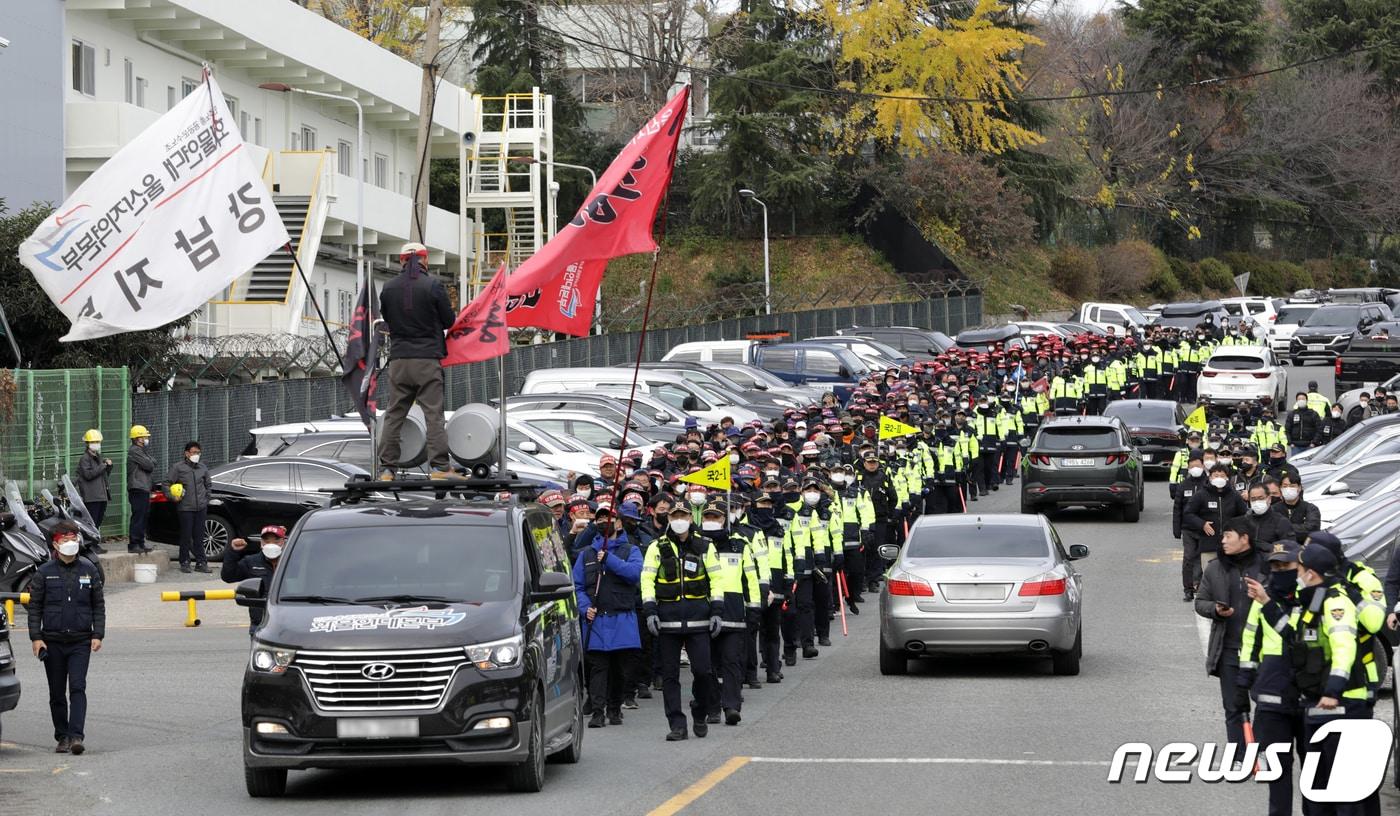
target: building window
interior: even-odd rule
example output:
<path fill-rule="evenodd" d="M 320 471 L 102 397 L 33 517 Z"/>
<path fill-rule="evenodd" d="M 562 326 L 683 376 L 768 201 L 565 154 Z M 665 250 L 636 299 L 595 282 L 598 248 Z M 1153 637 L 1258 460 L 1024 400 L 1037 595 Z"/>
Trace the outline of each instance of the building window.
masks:
<path fill-rule="evenodd" d="M 248 141 L 251 134 L 251 130 L 250 125 L 251 119 L 248 112 L 244 111 L 239 114 L 240 120 L 240 133 L 244 141 Z"/>
<path fill-rule="evenodd" d="M 404 195 L 408 195 L 408 185 L 407 174 L 403 172 L 398 172 L 397 176 L 398 180 L 397 185 L 398 194 Z"/>
<path fill-rule="evenodd" d="M 254 117 L 254 143 L 260 146 L 264 146 L 264 127 L 263 120 L 259 117 Z"/>
<path fill-rule="evenodd" d="M 95 47 L 74 39 L 72 46 L 72 86 L 74 90 L 89 96 L 95 95 Z"/>
<path fill-rule="evenodd" d="M 381 188 L 387 188 L 388 167 L 388 157 L 382 154 L 376 154 L 374 158 L 374 184 Z"/>
<path fill-rule="evenodd" d="M 167 111 L 173 108 L 179 100 L 175 86 L 167 86 Z"/>
<path fill-rule="evenodd" d="M 339 174 L 349 176 L 353 174 L 353 161 L 352 144 L 344 140 L 339 140 L 337 147 L 337 170 Z"/>
<path fill-rule="evenodd" d="M 134 67 L 131 60 L 127 59 L 124 62 L 124 101 L 128 104 L 134 104 L 135 100 L 135 82 Z"/>
<path fill-rule="evenodd" d="M 148 82 L 145 78 L 137 77 L 135 81 L 135 105 L 145 108 L 147 102 L 147 96 Z"/>
<path fill-rule="evenodd" d="M 238 100 L 235 98 L 224 94 L 224 99 L 228 108 L 232 120 L 235 122 L 239 121 L 239 107 Z"/>
<path fill-rule="evenodd" d="M 301 125 L 300 134 L 301 150 L 308 151 L 313 151 L 317 149 L 318 140 L 316 130 L 306 125 Z"/>
<path fill-rule="evenodd" d="M 342 290 L 338 290 L 339 322 L 346 325 L 350 323 L 352 304 L 352 293 Z"/>
<path fill-rule="evenodd" d="M 182 78 L 181 83 L 181 99 L 187 97 L 199 87 L 200 83 L 198 80 L 187 78 Z"/>

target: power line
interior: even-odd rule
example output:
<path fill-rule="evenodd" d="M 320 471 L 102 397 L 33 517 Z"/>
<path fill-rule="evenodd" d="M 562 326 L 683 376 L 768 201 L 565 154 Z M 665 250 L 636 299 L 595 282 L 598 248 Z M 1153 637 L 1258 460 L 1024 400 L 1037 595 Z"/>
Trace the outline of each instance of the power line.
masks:
<path fill-rule="evenodd" d="M 949 104 L 999 104 L 1006 101 L 1037 102 L 1075 101 L 1106 97 L 1119 97 L 1173 92 L 1241 81 L 1339 59 L 1389 46 L 1400 41 L 1389 40 L 1348 50 L 1236 75 L 1214 77 L 1188 82 L 1141 88 L 1095 91 L 1061 95 L 1007 98 L 911 95 L 857 91 L 801 85 L 734 74 L 707 68 L 702 68 L 633 52 L 551 28 L 554 35 L 595 48 L 620 54 L 635 59 L 668 67 L 713 79 L 731 80 L 776 89 L 816 93 L 848 99 L 870 99 Z"/>

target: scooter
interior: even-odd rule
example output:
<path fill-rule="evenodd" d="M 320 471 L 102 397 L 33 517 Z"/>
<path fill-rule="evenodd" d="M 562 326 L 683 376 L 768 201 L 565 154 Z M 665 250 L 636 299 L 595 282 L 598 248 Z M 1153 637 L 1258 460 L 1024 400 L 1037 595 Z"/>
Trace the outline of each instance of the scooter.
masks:
<path fill-rule="evenodd" d="M 12 592 L 23 592 L 38 566 L 49 559 L 49 550 L 46 536 L 30 515 L 14 481 L 7 481 L 4 486 L 4 511 L 0 513 L 0 586 Z"/>

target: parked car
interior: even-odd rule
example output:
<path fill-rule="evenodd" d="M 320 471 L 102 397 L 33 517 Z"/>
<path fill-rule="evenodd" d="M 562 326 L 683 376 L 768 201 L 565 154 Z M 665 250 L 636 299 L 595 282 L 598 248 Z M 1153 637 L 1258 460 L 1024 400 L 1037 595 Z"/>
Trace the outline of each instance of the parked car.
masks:
<path fill-rule="evenodd" d="M 1037 513 L 1071 505 L 1114 508 L 1123 521 L 1137 522 L 1144 505 L 1142 458 L 1122 421 L 1115 417 L 1072 416 L 1053 418 L 1042 424 L 1022 461 L 1021 512 Z"/>
<path fill-rule="evenodd" d="M 678 361 L 663 362 L 644 362 L 640 368 L 658 371 L 671 371 L 714 392 L 735 397 L 738 403 L 765 415 L 771 413 L 773 417 L 781 416 L 782 409 L 804 407 L 812 400 L 796 398 L 762 389 L 748 388 L 705 363 Z M 632 365 L 623 365 L 619 368 L 632 369 Z"/>
<path fill-rule="evenodd" d="M 837 330 L 838 335 L 867 337 L 886 344 L 901 351 L 904 355 L 917 361 L 930 361 L 954 346 L 953 340 L 945 333 L 938 331 L 909 326 L 874 327 L 870 326 L 854 326 Z"/>
<path fill-rule="evenodd" d="M 1359 422 L 1364 419 L 1359 401 L 1362 392 L 1373 393 L 1377 385 L 1383 385 L 1388 391 L 1400 389 L 1400 373 L 1399 373 L 1379 383 L 1373 382 L 1364 382 L 1350 390 L 1343 391 L 1337 388 L 1339 395 L 1334 402 L 1342 408 L 1344 417 L 1351 423 Z"/>
<path fill-rule="evenodd" d="M 848 400 L 859 380 L 871 371 L 870 367 L 849 349 L 816 343 L 788 343 L 762 346 L 755 349 L 755 364 L 789 383 L 813 385 L 832 391 L 843 404 Z"/>
<path fill-rule="evenodd" d="M 1353 509 L 1367 505 L 1379 497 L 1393 493 L 1400 488 L 1400 471 L 1392 469 L 1387 475 L 1363 488 L 1341 479 L 1334 479 L 1322 496 L 1312 495 L 1311 500 L 1318 509 L 1322 524 L 1326 526 Z"/>
<path fill-rule="evenodd" d="M 922 516 L 915 522 L 903 547 L 881 546 L 880 554 L 893 562 L 880 593 L 879 667 L 883 675 L 904 675 L 910 658 L 944 654 L 1027 654 L 1050 657 L 1057 675 L 1078 675 L 1083 648 L 1082 625 L 1082 578 L 1071 562 L 1088 557 L 1089 549 L 1080 544 L 1063 545 L 1055 528 L 1042 516 L 991 514 Z"/>
<path fill-rule="evenodd" d="M 1109 303 L 1087 302 L 1082 304 L 1072 317 L 1070 321 L 1094 325 L 1104 330 L 1112 326 L 1117 334 L 1122 335 L 1125 331 L 1134 332 L 1141 331 L 1148 323 L 1148 318 L 1132 305 L 1120 303 Z"/>
<path fill-rule="evenodd" d="M 1220 301 L 1236 326 L 1242 319 L 1257 332 L 1256 336 L 1262 339 L 1268 328 L 1275 321 L 1277 314 L 1272 300 L 1267 297 L 1240 297 L 1224 298 Z"/>
<path fill-rule="evenodd" d="M 1357 288 L 1341 288 L 1328 290 L 1327 297 L 1334 303 L 1381 303 L 1387 305 L 1393 312 L 1400 308 L 1400 289 L 1385 287 L 1359 287 Z"/>
<path fill-rule="evenodd" d="M 672 348 L 662 357 L 662 361 L 679 361 L 709 363 L 716 362 L 752 363 L 753 359 L 751 351 L 753 347 L 761 345 L 766 341 L 746 340 L 734 341 L 698 341 L 682 343 Z"/>
<path fill-rule="evenodd" d="M 626 421 L 629 414 L 628 398 L 602 394 L 588 394 L 580 392 L 563 392 L 556 394 L 540 393 L 515 395 L 507 398 L 507 410 L 574 410 L 597 414 L 618 422 Z M 629 427 L 638 428 L 647 427 L 659 432 L 663 430 L 678 434 L 683 429 L 684 417 L 682 413 L 641 395 L 632 402 Z M 492 404 L 498 404 L 496 400 L 491 400 Z"/>
<path fill-rule="evenodd" d="M 912 366 L 915 360 L 897 349 L 880 341 L 862 337 L 841 335 L 807 338 L 802 342 L 830 344 L 843 347 L 852 351 L 871 368 L 876 370 L 902 366 Z"/>
<path fill-rule="evenodd" d="M 1216 327 L 1223 327 L 1229 323 L 1231 317 L 1219 301 L 1215 300 L 1168 303 L 1162 308 L 1160 316 L 1154 321 L 1153 326 L 1193 330 L 1199 325 L 1208 323 Z"/>
<path fill-rule="evenodd" d="M 791 385 L 770 372 L 751 364 L 716 361 L 705 364 L 712 370 L 720 372 L 730 379 L 748 388 L 762 390 L 796 399 L 805 404 L 820 401 L 824 389 L 814 386 Z"/>
<path fill-rule="evenodd" d="M 763 419 L 765 415 L 735 403 L 731 397 L 715 393 L 704 387 L 689 381 L 675 372 L 645 370 L 637 380 L 638 393 L 649 396 L 672 408 L 691 415 L 707 423 L 717 423 L 726 415 L 740 423 Z M 598 393 L 614 396 L 632 394 L 633 371 L 611 367 L 565 368 L 536 369 L 528 373 L 520 389 L 520 394 L 573 392 Z"/>
<path fill-rule="evenodd" d="M 1313 481 L 1319 480 L 1343 465 L 1362 460 L 1400 452 L 1400 425 L 1390 424 L 1374 427 L 1373 432 L 1354 436 L 1344 442 L 1340 437 L 1335 447 L 1328 451 L 1319 453 L 1295 463 L 1305 487 Z"/>
<path fill-rule="evenodd" d="M 255 797 L 283 796 L 289 770 L 329 768 L 380 772 L 395 765 L 495 765 L 510 791 L 539 792 L 546 782 L 546 761 L 579 762 L 585 729 L 582 642 L 568 556 L 549 511 L 537 503 L 494 498 L 501 487 L 490 482 L 476 496 L 427 501 L 347 503 L 313 512 L 291 533 L 274 576 L 246 580 L 235 589 L 238 604 L 262 609 L 242 681 L 242 758 L 248 795 Z"/>
<path fill-rule="evenodd" d="M 1367 334 L 1373 325 L 1393 319 L 1389 308 L 1382 303 L 1332 303 L 1324 306 L 1313 312 L 1294 334 L 1290 341 L 1289 358 L 1294 365 L 1301 365 L 1311 361 L 1322 361 L 1331 363 L 1348 343 L 1354 333 Z"/>
<path fill-rule="evenodd" d="M 959 333 L 955 338 L 956 346 L 960 349 L 984 353 L 991 351 L 996 346 L 1004 350 L 1011 349 L 1025 349 L 1028 342 L 1013 323 L 1003 326 L 981 329 L 970 329 Z"/>
<path fill-rule="evenodd" d="M 1314 302 L 1285 302 L 1277 311 L 1276 318 L 1269 326 L 1266 333 L 1269 345 L 1276 354 L 1287 355 L 1292 337 L 1304 321 L 1323 304 Z"/>
<path fill-rule="evenodd" d="M 1300 467 L 1305 463 L 1322 462 L 1329 458 L 1342 447 L 1351 445 L 1359 437 L 1374 434 L 1389 426 L 1400 426 L 1400 414 L 1371 416 L 1348 428 L 1339 436 L 1334 438 L 1322 446 L 1307 449 L 1299 453 L 1290 455 L 1289 461 Z"/>
<path fill-rule="evenodd" d="M 1072 322 L 1062 322 L 1055 324 L 1066 336 L 1071 337 L 1085 334 L 1101 336 L 1108 336 L 1108 330 L 1097 325 L 1070 321 Z"/>
<path fill-rule="evenodd" d="M 293 442 L 273 453 L 272 457 L 287 456 L 303 456 L 349 463 L 371 472 L 377 470 L 377 458 L 372 453 L 368 432 L 361 426 L 360 430 L 351 432 L 324 432 L 300 435 Z M 518 450 L 507 449 L 507 464 L 509 471 L 521 480 L 552 485 L 566 485 L 568 480 L 567 472 L 553 467 L 543 461 Z M 427 478 L 431 468 L 426 464 L 405 470 L 407 474 Z"/>
<path fill-rule="evenodd" d="M 210 468 L 212 490 L 205 525 L 204 557 L 211 563 L 222 559 L 224 550 L 230 540 L 239 537 L 256 539 L 264 525 L 275 524 L 290 528 L 310 510 L 328 505 L 331 495 L 320 490 L 342 487 L 353 478 L 370 476 L 366 469 L 349 463 L 317 458 L 295 456 L 241 460 Z M 170 545 L 179 543 L 179 522 L 175 503 L 168 501 L 163 492 L 153 491 L 147 532 L 151 539 Z"/>
<path fill-rule="evenodd" d="M 348 431 L 364 428 L 364 423 L 356 417 L 330 417 L 323 420 L 262 426 L 250 429 L 248 443 L 240 454 L 239 459 L 255 458 L 269 456 L 302 434 L 309 433 Z"/>
<path fill-rule="evenodd" d="M 1109 402 L 1104 411 L 1104 417 L 1116 417 L 1127 427 L 1131 441 L 1140 453 L 1144 470 L 1148 472 L 1167 473 L 1176 454 L 1185 444 L 1181 433 L 1189 407 L 1172 400 L 1124 399 Z"/>
<path fill-rule="evenodd" d="M 1264 397 L 1269 397 L 1275 406 L 1286 404 L 1288 385 L 1287 372 L 1269 347 L 1258 345 L 1219 346 L 1203 366 L 1197 382 L 1197 396 L 1214 406 L 1232 406 L 1253 404 Z"/>
<path fill-rule="evenodd" d="M 624 448 L 622 425 L 592 414 L 564 411 L 534 411 L 507 413 L 508 445 L 535 456 L 557 468 L 578 473 L 596 473 L 599 461 L 605 453 L 620 457 L 626 450 L 639 449 L 648 460 L 652 451 L 666 443 L 674 442 L 675 435 L 671 434 L 663 439 L 647 439 L 635 431 L 628 432 Z M 510 436 L 517 431 L 525 432 L 540 449 L 534 450 L 522 444 L 510 443 Z"/>
<path fill-rule="evenodd" d="M 1045 335 L 1060 337 L 1068 337 L 1074 334 L 1063 329 L 1057 324 L 1049 322 L 1035 321 L 1017 321 L 1010 324 L 1018 328 L 1022 336 L 1029 338 Z"/>
<path fill-rule="evenodd" d="M 1393 320 L 1373 324 L 1368 332 L 1352 334 L 1339 353 L 1335 362 L 1335 392 L 1339 393 L 1387 381 L 1400 372 L 1400 323 Z"/>

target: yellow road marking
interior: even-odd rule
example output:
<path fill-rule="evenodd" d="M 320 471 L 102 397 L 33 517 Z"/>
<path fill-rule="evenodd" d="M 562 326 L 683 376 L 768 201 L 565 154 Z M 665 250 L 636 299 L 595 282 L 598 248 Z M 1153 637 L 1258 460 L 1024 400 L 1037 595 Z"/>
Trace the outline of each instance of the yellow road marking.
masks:
<path fill-rule="evenodd" d="M 4 774 L 8 773 L 12 774 L 36 772 L 36 769 L 6 769 L 0 768 L 0 774 Z"/>
<path fill-rule="evenodd" d="M 735 756 L 656 808 L 650 811 L 646 816 L 673 816 L 703 796 L 719 783 L 750 762 L 750 756 Z"/>

